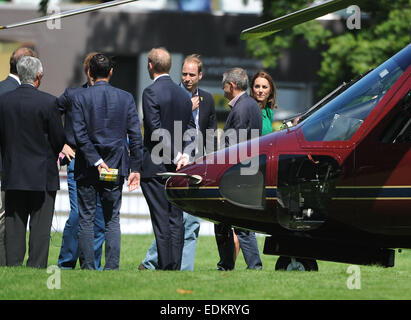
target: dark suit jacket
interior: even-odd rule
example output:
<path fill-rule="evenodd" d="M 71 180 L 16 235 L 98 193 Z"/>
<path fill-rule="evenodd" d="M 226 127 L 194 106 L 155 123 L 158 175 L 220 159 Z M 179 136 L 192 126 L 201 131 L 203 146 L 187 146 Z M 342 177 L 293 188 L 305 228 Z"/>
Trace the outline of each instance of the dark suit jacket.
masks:
<path fill-rule="evenodd" d="M 10 76 L 9 75 L 6 79 L 0 82 L 0 96 L 6 93 L 14 90 L 18 88 L 20 84 L 19 84 L 17 80 L 16 80 Z M 0 155 L 0 173 L 2 170 L 2 159 Z"/>
<path fill-rule="evenodd" d="M 63 146 L 65 138 L 61 118 L 57 108 L 56 97 L 38 90 L 29 84 L 24 84 L 15 90 L 5 94 L 0 100 L 0 140 L 3 163 L 2 190 L 50 191 L 55 191 L 59 189 L 59 175 L 57 165 L 57 157 Z"/>
<path fill-rule="evenodd" d="M 159 78 L 143 91 L 144 137 L 144 154 L 142 178 L 156 177 L 156 173 L 171 170 L 170 167 L 166 168 L 166 165 L 172 165 L 172 160 L 174 160 L 179 152 L 183 153 L 184 146 L 190 142 L 182 142 L 182 136 L 189 127 L 190 122 L 194 124 L 192 113 L 192 105 L 191 100 L 185 91 L 171 80 L 170 76 L 166 75 Z M 165 129 L 170 135 L 170 139 L 162 139 L 162 137 L 156 140 L 152 141 L 152 133 L 158 129 Z M 151 153 L 156 146 L 155 152 L 165 161 L 159 164 L 154 163 L 151 157 Z M 181 128 L 180 137 L 174 137 L 175 133 L 174 126 L 177 121 L 181 121 Z M 156 150 L 164 150 L 164 152 L 156 152 Z"/>
<path fill-rule="evenodd" d="M 258 129 L 261 136 L 262 126 L 262 114 L 258 105 L 257 102 L 246 93 L 244 93 L 236 102 L 229 114 L 224 128 L 225 133 L 229 129 L 234 129 L 237 135 L 237 139 L 240 139 L 239 129 L 245 129 L 247 132 L 247 140 L 251 139 L 251 129 Z M 228 137 L 229 136 L 225 136 L 225 147 L 228 147 L 230 144 Z"/>
<path fill-rule="evenodd" d="M 6 93 L 14 90 L 18 88 L 19 86 L 19 82 L 10 76 L 9 75 L 6 79 L 0 82 L 0 96 Z"/>
<path fill-rule="evenodd" d="M 199 105 L 199 125 L 203 140 L 204 145 L 206 148 L 210 148 L 210 150 L 207 150 L 207 153 L 217 151 L 217 136 L 206 135 L 206 129 L 212 129 L 215 131 L 217 128 L 216 114 L 215 110 L 215 106 L 213 98 L 211 94 L 203 90 L 199 89 L 200 102 Z"/>
<path fill-rule="evenodd" d="M 82 86 L 71 88 L 67 88 L 64 92 L 58 99 L 58 108 L 62 115 L 64 115 L 64 129 L 66 137 L 66 142 L 71 148 L 76 149 L 76 145 L 73 128 L 72 115 L 72 111 L 73 97 L 79 92 L 89 87 L 87 83 Z"/>
<path fill-rule="evenodd" d="M 74 94 L 72 112 L 74 133 L 77 149 L 75 167 L 75 180 L 87 178 L 95 182 L 98 178 L 98 171 L 94 164 L 101 158 L 111 168 L 118 168 L 120 176 L 127 177 L 130 171 L 141 172 L 142 154 L 142 139 L 139 120 L 133 96 L 127 92 L 112 86 L 108 82 L 100 81 L 93 86 Z M 127 141 L 127 134 L 129 139 L 129 145 Z"/>

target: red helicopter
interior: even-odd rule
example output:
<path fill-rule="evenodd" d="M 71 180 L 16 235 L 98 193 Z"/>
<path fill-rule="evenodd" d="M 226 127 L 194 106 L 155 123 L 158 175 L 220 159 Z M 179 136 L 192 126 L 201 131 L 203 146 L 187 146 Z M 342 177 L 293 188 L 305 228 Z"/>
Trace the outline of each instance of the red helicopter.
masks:
<path fill-rule="evenodd" d="M 305 113 L 298 116 L 300 122 L 292 127 L 209 154 L 175 173 L 163 173 L 169 177 L 166 186 L 166 194 L 170 201 L 190 213 L 209 220 L 222 222 L 270 235 L 265 239 L 264 254 L 280 255 L 275 269 L 319 270 L 316 260 L 322 260 L 364 265 L 374 264 L 390 267 L 394 266 L 395 248 L 411 248 L 411 186 L 409 182 L 411 159 L 411 44 L 375 69 L 336 89 Z M 240 38 L 262 37 L 358 3 L 360 0 L 330 0 L 243 31 Z M 139 0 L 118 0 L 8 25 L 0 25 L 0 31 L 62 18 L 124 4 Z"/>
<path fill-rule="evenodd" d="M 186 211 L 199 217 L 267 234 L 263 254 L 279 255 L 275 269 L 319 270 L 316 260 L 322 260 L 362 265 L 394 266 L 395 248 L 411 248 L 411 89 L 411 45 L 409 45 L 375 69 L 338 88 L 299 118 L 297 125 L 210 154 L 170 176 L 166 185 L 166 193 L 169 201 Z M 243 31 L 242 38 L 253 36 L 263 36 L 342 8 L 353 1 L 329 1 L 323 5 L 302 10 L 295 13 Z M 254 175 L 243 174 L 243 170 L 252 163 L 258 163 Z M 252 145 L 257 143 L 258 153 L 252 151 Z M 234 154 L 236 162 L 228 158 Z M 243 154 L 249 155 L 245 162 Z"/>

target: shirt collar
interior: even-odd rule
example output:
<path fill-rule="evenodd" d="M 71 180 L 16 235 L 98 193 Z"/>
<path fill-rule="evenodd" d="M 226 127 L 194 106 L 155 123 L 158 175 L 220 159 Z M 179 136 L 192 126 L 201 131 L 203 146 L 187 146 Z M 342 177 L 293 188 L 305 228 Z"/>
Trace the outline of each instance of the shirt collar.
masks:
<path fill-rule="evenodd" d="M 31 87 L 36 88 L 36 86 L 34 84 L 30 83 L 22 83 L 21 86 L 24 87 L 29 87 L 30 88 Z"/>
<path fill-rule="evenodd" d="M 16 80 L 19 84 L 20 86 L 21 84 L 19 77 L 15 75 L 10 73 L 9 76 L 10 77 L 11 77 Z"/>
<path fill-rule="evenodd" d="M 186 91 L 190 98 L 196 95 L 199 95 L 199 90 L 197 86 L 195 93 L 194 94 L 192 93 L 184 87 L 183 83 L 180 83 L 180 87 L 181 87 Z"/>
<path fill-rule="evenodd" d="M 246 93 L 246 91 L 244 91 L 239 94 L 228 103 L 228 105 L 232 108 L 234 107 L 236 103 L 242 95 Z"/>
<path fill-rule="evenodd" d="M 103 80 L 99 81 L 98 81 L 94 83 L 94 86 L 107 85 L 109 85 L 109 82 L 105 81 L 101 81 Z"/>
<path fill-rule="evenodd" d="M 160 78 L 160 77 L 169 76 L 169 74 L 162 74 L 153 79 L 153 83 L 154 82 Z"/>

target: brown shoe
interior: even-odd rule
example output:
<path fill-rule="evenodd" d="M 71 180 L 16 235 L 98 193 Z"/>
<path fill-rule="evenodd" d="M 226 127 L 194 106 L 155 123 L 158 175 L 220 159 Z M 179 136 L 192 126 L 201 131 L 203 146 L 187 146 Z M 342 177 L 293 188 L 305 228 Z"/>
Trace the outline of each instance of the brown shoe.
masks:
<path fill-rule="evenodd" d="M 147 268 L 141 263 L 138 268 L 138 270 L 147 270 Z"/>

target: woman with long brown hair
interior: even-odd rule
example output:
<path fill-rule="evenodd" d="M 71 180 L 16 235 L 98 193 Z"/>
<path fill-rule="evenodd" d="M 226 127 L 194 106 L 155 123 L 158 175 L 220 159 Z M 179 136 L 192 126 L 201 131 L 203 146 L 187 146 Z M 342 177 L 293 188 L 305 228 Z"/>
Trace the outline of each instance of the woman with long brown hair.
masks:
<path fill-rule="evenodd" d="M 276 88 L 271 76 L 265 71 L 261 70 L 254 75 L 250 84 L 250 96 L 256 100 L 259 106 L 262 113 L 263 122 L 262 125 L 262 135 L 270 133 L 273 131 L 272 125 L 273 119 L 274 114 L 273 109 L 277 108 L 276 99 L 277 91 L 276 93 Z"/>

